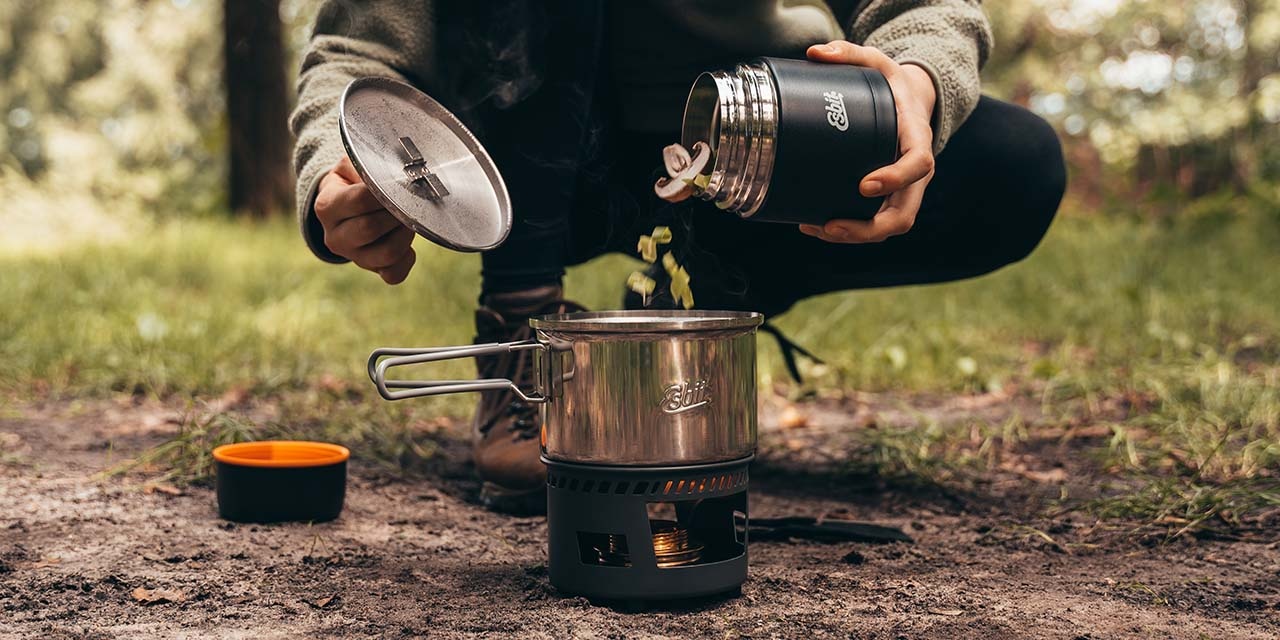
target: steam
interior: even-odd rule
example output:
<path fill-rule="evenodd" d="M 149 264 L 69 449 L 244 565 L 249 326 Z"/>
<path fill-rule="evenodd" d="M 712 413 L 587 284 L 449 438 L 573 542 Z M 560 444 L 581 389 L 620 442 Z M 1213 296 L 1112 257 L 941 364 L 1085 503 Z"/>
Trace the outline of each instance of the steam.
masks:
<path fill-rule="evenodd" d="M 539 3 L 522 0 L 451 0 L 441 3 L 439 14 L 441 27 L 437 31 L 441 39 L 440 53 L 449 58 L 441 61 L 440 68 L 450 77 L 456 108 L 463 110 L 473 109 L 488 101 L 499 109 L 506 109 L 524 100 L 541 86 L 545 76 L 541 50 L 549 32 L 549 20 L 544 7 Z"/>

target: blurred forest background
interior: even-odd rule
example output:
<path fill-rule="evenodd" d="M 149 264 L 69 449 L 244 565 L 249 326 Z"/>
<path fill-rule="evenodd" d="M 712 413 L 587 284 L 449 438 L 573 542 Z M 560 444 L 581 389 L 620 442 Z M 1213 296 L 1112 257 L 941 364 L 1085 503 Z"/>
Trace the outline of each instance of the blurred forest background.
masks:
<path fill-rule="evenodd" d="M 288 210 L 289 187 L 286 118 L 298 57 L 320 0 L 7 0 L 0 9 L 0 188 L 5 195 L 6 243 L 26 243 L 65 226 L 86 224 L 107 235 L 120 230 L 127 215 L 187 216 L 236 210 L 261 215 Z M 1024 104 L 1053 121 L 1065 141 L 1072 170 L 1072 197 L 1089 208 L 1151 196 L 1156 212 L 1161 199 L 1273 188 L 1280 171 L 1280 57 L 1280 0 L 992 0 L 985 5 L 994 25 L 997 46 L 984 74 L 988 93 Z"/>

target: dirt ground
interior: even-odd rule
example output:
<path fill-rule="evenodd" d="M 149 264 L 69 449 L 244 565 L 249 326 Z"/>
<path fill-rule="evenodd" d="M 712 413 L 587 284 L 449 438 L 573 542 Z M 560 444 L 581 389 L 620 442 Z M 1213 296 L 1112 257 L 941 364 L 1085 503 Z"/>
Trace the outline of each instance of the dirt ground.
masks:
<path fill-rule="evenodd" d="M 253 526 L 227 523 L 217 518 L 212 490 L 148 491 L 145 476 L 99 479 L 94 473 L 166 438 L 175 429 L 160 407 L 107 404 L 71 413 L 57 407 L 21 407 L 0 421 L 6 459 L 0 463 L 0 638 L 296 637 L 750 638 L 1082 638 L 1153 637 L 1267 638 L 1280 636 L 1280 552 L 1274 544 L 1183 539 L 1167 545 L 1147 544 L 1077 513 L 1044 520 L 1044 501 L 1074 476 L 1074 451 L 1049 443 L 1029 457 L 1026 467 L 990 478 L 967 491 L 912 487 L 849 474 L 827 451 L 839 451 L 839 433 L 867 426 L 863 408 L 815 408 L 808 427 L 783 430 L 776 411 L 766 408 L 750 494 L 752 516 L 834 515 L 899 527 L 915 539 L 914 544 L 752 542 L 749 578 L 739 598 L 700 601 L 636 612 L 618 611 L 555 592 L 545 574 L 544 519 L 497 516 L 476 505 L 462 430 L 450 438 L 441 459 L 418 480 L 391 479 L 354 460 L 345 513 L 332 523 Z M 981 399 L 960 398 L 924 410 L 960 414 L 990 410 Z"/>

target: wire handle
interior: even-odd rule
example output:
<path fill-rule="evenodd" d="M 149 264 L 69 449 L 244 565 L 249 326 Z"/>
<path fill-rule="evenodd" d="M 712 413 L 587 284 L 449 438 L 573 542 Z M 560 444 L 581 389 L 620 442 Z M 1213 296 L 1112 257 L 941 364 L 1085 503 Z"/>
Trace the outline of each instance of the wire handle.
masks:
<path fill-rule="evenodd" d="M 471 380 L 409 380 L 387 379 L 388 372 L 391 368 L 447 360 L 530 350 L 546 353 L 548 346 L 534 339 L 516 342 L 484 344 L 450 347 L 412 348 L 378 348 L 371 353 L 368 363 L 368 372 L 380 395 L 388 401 L 447 394 L 509 389 L 524 401 L 531 403 L 545 403 L 550 399 L 540 387 L 528 392 L 519 388 L 512 380 L 504 378 L 494 378 Z M 535 387 L 543 386 L 535 383 Z"/>

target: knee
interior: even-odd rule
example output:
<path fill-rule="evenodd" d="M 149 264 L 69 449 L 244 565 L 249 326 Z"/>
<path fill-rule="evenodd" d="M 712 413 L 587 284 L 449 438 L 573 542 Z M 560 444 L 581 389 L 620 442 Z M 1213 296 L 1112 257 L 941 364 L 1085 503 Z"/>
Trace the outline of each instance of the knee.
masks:
<path fill-rule="evenodd" d="M 1029 181 L 1043 197 L 1044 201 L 1052 203 L 1052 208 L 1055 212 L 1065 191 L 1067 178 L 1065 162 L 1061 143 L 1057 133 L 1050 124 L 1038 115 L 1024 110 L 1026 121 L 1024 142 L 1019 152 L 1019 159 L 1029 170 Z"/>
<path fill-rule="evenodd" d="M 998 197 L 1006 200 L 1012 213 L 1008 218 L 1009 226 L 1005 231 L 1007 258 L 1010 263 L 1025 259 L 1039 245 L 1057 212 L 1066 188 L 1067 174 L 1061 143 L 1055 130 L 1041 117 L 1025 109 L 1011 106 L 1014 111 L 1007 121 L 1009 134 L 1004 141 L 1005 145 L 1000 154 L 1003 158 L 998 170 L 1005 176 L 1002 192 Z"/>

